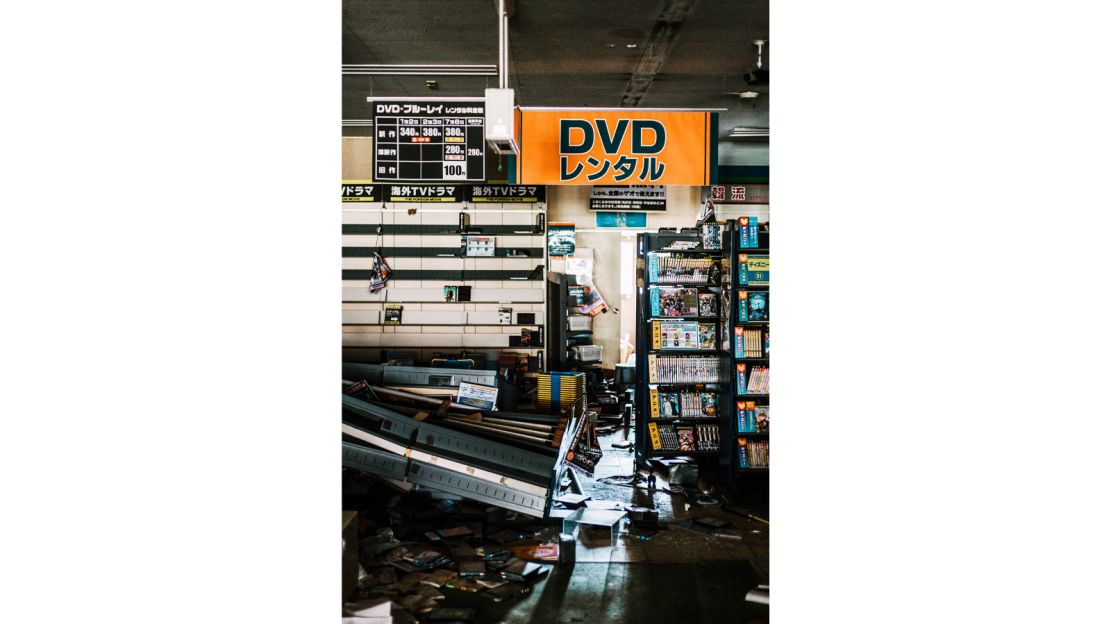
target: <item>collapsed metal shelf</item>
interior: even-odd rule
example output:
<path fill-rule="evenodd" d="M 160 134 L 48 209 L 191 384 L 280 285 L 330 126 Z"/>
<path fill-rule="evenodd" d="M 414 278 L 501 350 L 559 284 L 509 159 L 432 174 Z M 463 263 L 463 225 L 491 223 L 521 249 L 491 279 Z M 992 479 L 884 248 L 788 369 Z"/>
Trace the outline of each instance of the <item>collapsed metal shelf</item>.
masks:
<path fill-rule="evenodd" d="M 550 497 L 522 492 L 513 488 L 455 472 L 430 464 L 405 458 L 397 455 L 348 442 L 343 442 L 343 465 L 347 467 L 398 481 L 406 481 L 502 507 L 532 516 L 545 517 Z"/>
<path fill-rule="evenodd" d="M 417 420 L 380 405 L 370 403 L 345 394 L 342 398 L 344 466 L 390 479 L 406 481 L 500 506 L 533 516 L 546 517 L 549 513 L 550 503 L 566 468 L 565 460 L 572 436 L 564 436 L 559 449 L 528 450 L 428 422 Z"/>

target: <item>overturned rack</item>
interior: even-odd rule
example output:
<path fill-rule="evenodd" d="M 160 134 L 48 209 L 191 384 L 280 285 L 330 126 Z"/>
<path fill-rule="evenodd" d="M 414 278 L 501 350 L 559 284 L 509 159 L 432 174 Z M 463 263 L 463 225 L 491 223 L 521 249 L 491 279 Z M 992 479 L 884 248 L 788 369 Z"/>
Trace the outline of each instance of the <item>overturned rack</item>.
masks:
<path fill-rule="evenodd" d="M 558 448 L 570 419 L 553 414 L 531 414 L 511 412 L 487 412 L 476 407 L 452 401 L 453 395 L 444 396 L 418 392 L 413 388 L 393 388 L 362 383 L 360 390 L 351 395 L 374 405 L 378 405 L 421 421 L 429 418 L 431 422 L 459 429 L 468 430 L 483 436 L 490 436 L 512 442 Z M 345 392 L 351 393 L 360 383 L 344 380 Z"/>
<path fill-rule="evenodd" d="M 405 366 L 344 362 L 342 366 L 343 379 L 362 382 L 432 396 L 447 396 L 456 397 L 461 383 L 464 382 L 498 388 L 498 407 L 502 409 L 515 408 L 518 395 L 516 388 L 500 379 L 495 371 L 488 370 Z"/>
<path fill-rule="evenodd" d="M 418 420 L 395 409 L 344 395 L 343 400 L 343 464 L 350 468 L 398 481 L 405 481 L 488 503 L 536 517 L 546 517 L 550 511 L 551 499 L 566 468 L 565 459 L 571 441 L 570 436 L 564 436 L 558 448 L 530 442 L 524 447 L 486 438 L 440 424 Z M 497 422 L 482 423 L 490 416 L 484 416 L 482 421 L 470 421 L 468 426 L 481 425 L 490 433 L 505 435 L 505 431 L 489 431 Z"/>

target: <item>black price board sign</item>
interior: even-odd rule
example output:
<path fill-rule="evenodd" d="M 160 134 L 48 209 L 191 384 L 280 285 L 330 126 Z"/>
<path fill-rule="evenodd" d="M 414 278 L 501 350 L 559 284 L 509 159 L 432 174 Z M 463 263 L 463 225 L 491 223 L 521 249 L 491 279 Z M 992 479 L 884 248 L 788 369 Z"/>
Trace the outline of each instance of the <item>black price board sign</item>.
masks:
<path fill-rule="evenodd" d="M 414 99 L 410 100 L 373 100 L 373 123 L 375 134 L 373 171 L 376 182 L 401 181 L 424 182 L 456 181 L 461 182 L 485 182 L 485 103 L 483 99 L 457 100 Z"/>
<path fill-rule="evenodd" d="M 367 181 L 342 181 L 342 202 L 375 202 L 381 200 L 381 186 L 373 184 Z"/>
<path fill-rule="evenodd" d="M 537 203 L 546 201 L 545 186 L 505 185 L 474 185 L 469 188 L 469 201 L 476 203 Z"/>

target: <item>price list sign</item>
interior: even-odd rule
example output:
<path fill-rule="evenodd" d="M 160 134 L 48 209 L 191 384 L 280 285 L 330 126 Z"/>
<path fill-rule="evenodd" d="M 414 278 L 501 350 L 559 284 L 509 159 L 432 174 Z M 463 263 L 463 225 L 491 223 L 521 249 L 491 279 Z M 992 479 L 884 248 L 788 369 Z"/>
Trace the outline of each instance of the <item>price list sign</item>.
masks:
<path fill-rule="evenodd" d="M 456 181 L 485 182 L 485 101 L 478 100 L 439 100 L 373 101 L 373 123 L 375 131 L 374 164 L 374 180 L 425 182 Z"/>

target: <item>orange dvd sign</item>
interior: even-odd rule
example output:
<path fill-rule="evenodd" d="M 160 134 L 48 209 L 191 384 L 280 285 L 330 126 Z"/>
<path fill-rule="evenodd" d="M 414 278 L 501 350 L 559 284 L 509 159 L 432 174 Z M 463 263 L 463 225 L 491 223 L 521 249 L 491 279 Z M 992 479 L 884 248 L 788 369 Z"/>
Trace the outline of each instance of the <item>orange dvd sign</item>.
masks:
<path fill-rule="evenodd" d="M 517 119 L 520 153 L 516 160 L 516 184 L 557 185 L 681 185 L 702 186 L 712 184 L 716 177 L 716 117 L 712 112 L 591 109 L 569 110 L 541 110 L 521 109 Z"/>

